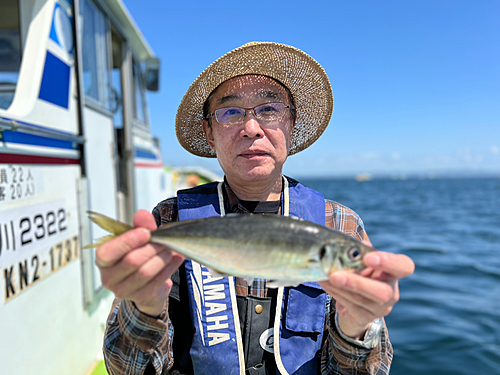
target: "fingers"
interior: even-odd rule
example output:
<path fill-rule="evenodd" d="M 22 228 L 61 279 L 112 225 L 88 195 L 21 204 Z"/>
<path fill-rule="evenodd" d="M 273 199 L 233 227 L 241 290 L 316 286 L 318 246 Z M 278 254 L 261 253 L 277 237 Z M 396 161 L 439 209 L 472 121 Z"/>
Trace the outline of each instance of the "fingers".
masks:
<path fill-rule="evenodd" d="M 399 294 L 398 281 L 395 279 L 384 281 L 374 279 L 357 274 L 343 272 L 331 273 L 329 280 L 320 283 L 326 292 L 335 299 L 339 316 L 339 323 L 342 331 L 346 334 L 355 338 L 365 333 L 367 325 L 375 319 L 385 317 L 391 312 L 394 305 L 399 299 Z M 376 270 L 370 274 L 376 274 Z"/>
<path fill-rule="evenodd" d="M 159 297 L 162 297 L 162 295 L 157 295 L 154 290 L 159 290 L 161 294 L 161 289 L 167 286 L 169 292 L 171 287 L 171 281 L 170 279 L 173 274 L 180 266 L 185 258 L 179 257 L 174 257 L 171 263 L 160 271 L 157 275 L 141 288 L 137 289 L 131 296 L 133 299 L 137 301 L 137 304 L 144 304 L 146 300 L 143 301 L 144 296 L 152 296 L 155 300 Z"/>
<path fill-rule="evenodd" d="M 100 268 L 110 267 L 114 265 L 132 250 L 143 246 L 149 242 L 151 236 L 150 231 L 144 228 L 137 228 L 127 232 L 120 236 L 100 246 L 96 250 L 96 265 Z"/>
<path fill-rule="evenodd" d="M 96 265 L 99 267 L 103 286 L 113 292 L 117 298 L 133 301 L 140 310 L 152 316 L 156 316 L 161 313 L 172 284 L 170 278 L 183 261 L 184 257 L 162 245 L 150 243 L 151 232 L 157 228 L 154 216 L 146 210 L 139 210 L 134 216 L 134 224 L 135 228 L 98 247 L 96 251 Z"/>
<path fill-rule="evenodd" d="M 144 246 L 133 250 L 128 253 L 119 261 L 112 266 L 101 268 L 101 279 L 104 286 L 108 289 L 113 290 L 114 286 L 125 280 L 131 275 L 135 273 L 142 268 L 145 267 L 142 272 L 148 272 L 148 263 L 153 259 L 155 263 L 168 256 L 172 257 L 172 253 L 163 246 L 149 243 Z"/>
<path fill-rule="evenodd" d="M 357 281 L 348 280 L 342 287 L 336 287 L 333 285 L 339 281 L 332 277 L 333 280 L 326 286 L 325 291 L 338 301 L 347 307 L 352 314 L 365 314 L 366 311 L 372 316 L 370 320 L 388 315 L 391 311 L 393 306 L 399 299 L 399 291 L 396 280 L 389 284 L 372 279 L 372 283 L 362 284 L 358 284 Z M 359 310 L 357 312 L 352 309 L 355 307 Z"/>
<path fill-rule="evenodd" d="M 158 316 L 162 312 L 165 301 L 169 294 L 171 285 L 170 277 L 183 262 L 185 258 L 163 246 L 149 243 L 147 245 L 131 251 L 113 266 L 100 268 L 101 274 L 102 285 L 113 292 L 117 298 L 129 300 L 134 302 L 139 310 L 152 316 Z"/>
<path fill-rule="evenodd" d="M 117 284 L 111 286 L 117 298 L 134 300 L 138 304 L 144 304 L 146 300 L 154 298 L 151 294 L 155 295 L 154 290 L 158 288 L 170 278 L 175 271 L 182 263 L 184 258 L 168 250 L 166 250 L 158 255 L 153 257 L 134 272 Z M 143 289 L 152 289 L 147 293 L 137 293 Z"/>
<path fill-rule="evenodd" d="M 340 327 L 343 332 L 353 337 L 361 337 L 364 333 L 368 324 L 375 319 L 385 317 L 391 312 L 394 305 L 399 299 L 399 293 L 398 280 L 413 274 L 415 267 L 413 261 L 406 255 L 375 251 L 365 255 L 364 262 L 367 267 L 358 274 L 346 272 L 335 272 L 330 275 L 329 280 L 320 283 L 326 292 L 335 299 L 338 313 Z M 370 240 L 365 235 L 364 243 L 371 245 Z"/>
<path fill-rule="evenodd" d="M 155 222 L 154 216 L 148 211 L 143 209 L 136 212 L 133 219 L 133 223 L 134 227 L 143 227 L 148 229 L 151 231 L 153 231 L 157 229 L 156 220 Z"/>
<path fill-rule="evenodd" d="M 330 274 L 330 280 L 329 287 L 337 293 L 352 294 L 354 299 L 364 297 L 363 302 L 368 300 L 380 304 L 384 304 L 389 302 L 394 299 L 394 286 L 395 282 L 393 281 L 387 282 L 376 280 L 358 275 L 345 272 L 338 272 Z"/>
<path fill-rule="evenodd" d="M 141 288 L 137 288 L 138 284 L 131 284 L 135 289 L 125 290 L 126 294 L 121 295 L 117 295 L 117 297 L 134 301 L 139 310 L 149 315 L 154 316 L 160 315 L 163 310 L 166 299 L 170 292 L 172 285 L 171 277 L 175 271 L 183 262 L 184 258 L 175 254 L 174 255 L 170 262 L 159 272 Z"/>
<path fill-rule="evenodd" d="M 407 256 L 380 252 L 365 255 L 365 262 L 368 267 L 359 274 L 347 272 L 335 272 L 331 273 L 328 281 L 320 283 L 326 292 L 332 296 L 339 304 L 340 308 L 337 312 L 343 316 L 342 323 L 352 332 L 357 332 L 368 323 L 374 319 L 386 316 L 391 312 L 394 305 L 399 299 L 398 279 L 407 276 L 413 272 L 414 268 L 413 262 Z"/>
<path fill-rule="evenodd" d="M 145 245 L 150 239 L 150 231 L 156 230 L 156 223 L 152 214 L 145 210 L 138 210 L 134 216 L 134 225 L 136 229 L 129 231 L 118 237 L 98 247 L 96 251 L 96 263 L 99 268 L 103 268 L 113 266 L 132 250 Z"/>
<path fill-rule="evenodd" d="M 414 262 L 408 256 L 401 254 L 396 254 L 378 251 L 376 252 L 368 253 L 364 258 L 365 265 L 384 272 L 391 278 L 396 279 L 400 279 L 410 275 L 414 272 L 415 268 Z"/>

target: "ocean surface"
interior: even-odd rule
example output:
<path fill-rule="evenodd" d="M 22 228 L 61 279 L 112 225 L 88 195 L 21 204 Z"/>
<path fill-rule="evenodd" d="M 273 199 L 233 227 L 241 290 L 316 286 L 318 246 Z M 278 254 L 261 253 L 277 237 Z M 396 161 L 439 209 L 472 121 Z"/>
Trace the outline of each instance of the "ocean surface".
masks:
<path fill-rule="evenodd" d="M 397 180 L 381 179 L 362 182 L 345 179 L 320 180 L 300 179 L 303 184 L 320 192 L 326 197 L 350 207 L 360 215 L 373 245 L 380 250 L 409 255 L 417 265 L 414 275 L 400 281 L 401 299 L 386 319 L 394 349 L 394 359 L 390 375 L 500 374 L 500 179 L 476 179 Z"/>

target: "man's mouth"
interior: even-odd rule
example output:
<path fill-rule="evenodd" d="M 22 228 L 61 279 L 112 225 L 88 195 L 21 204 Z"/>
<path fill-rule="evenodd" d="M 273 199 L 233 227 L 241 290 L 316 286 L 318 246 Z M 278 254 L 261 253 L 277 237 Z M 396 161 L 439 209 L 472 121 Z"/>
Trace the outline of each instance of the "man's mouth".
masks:
<path fill-rule="evenodd" d="M 256 150 L 252 151 L 246 151 L 239 154 L 239 156 L 245 158 L 250 159 L 257 158 L 261 157 L 268 156 L 268 153 L 264 151 L 259 150 Z"/>

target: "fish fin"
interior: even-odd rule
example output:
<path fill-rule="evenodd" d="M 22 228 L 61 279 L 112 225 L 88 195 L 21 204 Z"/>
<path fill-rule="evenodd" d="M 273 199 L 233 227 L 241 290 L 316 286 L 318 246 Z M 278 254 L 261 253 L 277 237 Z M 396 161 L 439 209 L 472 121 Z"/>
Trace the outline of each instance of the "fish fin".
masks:
<path fill-rule="evenodd" d="M 223 216 L 230 217 L 236 217 L 242 215 L 239 213 L 228 213 Z"/>
<path fill-rule="evenodd" d="M 113 239 L 118 236 L 112 234 L 110 235 L 104 236 L 99 238 L 94 241 L 94 243 L 89 244 L 83 247 L 83 249 L 88 249 L 97 247 L 106 242 Z"/>
<path fill-rule="evenodd" d="M 206 266 L 212 277 L 229 277 L 234 276 L 222 272 L 213 268 Z M 253 277 L 246 277 L 242 276 L 242 277 L 247 283 L 247 285 L 252 285 L 253 282 L 255 278 Z"/>
<path fill-rule="evenodd" d="M 206 266 L 206 267 L 210 273 L 212 277 L 230 277 L 231 275 L 226 274 L 213 268 Z"/>
<path fill-rule="evenodd" d="M 267 282 L 267 287 L 270 288 L 289 287 L 295 287 L 302 283 L 304 281 L 298 280 L 270 280 L 268 281 Z"/>
<path fill-rule="evenodd" d="M 90 211 L 87 212 L 89 219 L 103 229 L 107 231 L 116 235 L 120 235 L 133 228 L 132 226 L 113 219 L 102 214 Z"/>
<path fill-rule="evenodd" d="M 229 277 L 234 276 L 222 272 L 213 268 L 206 266 L 212 277 Z M 243 277 L 245 276 L 241 277 L 247 282 L 247 285 L 252 285 L 253 282 L 255 278 L 253 277 Z"/>
<path fill-rule="evenodd" d="M 101 214 L 91 211 L 87 211 L 89 219 L 103 229 L 113 234 L 96 239 L 95 242 L 84 246 L 84 249 L 88 249 L 96 247 L 130 230 L 134 228 L 127 224 L 118 221 Z"/>

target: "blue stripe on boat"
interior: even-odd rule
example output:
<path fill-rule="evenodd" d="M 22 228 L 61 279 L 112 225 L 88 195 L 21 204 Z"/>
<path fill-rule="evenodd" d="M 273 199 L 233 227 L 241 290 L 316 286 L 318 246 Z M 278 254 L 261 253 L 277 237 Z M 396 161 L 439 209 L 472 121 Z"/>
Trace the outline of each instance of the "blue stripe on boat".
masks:
<path fill-rule="evenodd" d="M 135 148 L 135 157 L 142 158 L 157 160 L 157 158 L 155 154 L 148 150 L 139 148 Z"/>
<path fill-rule="evenodd" d="M 5 130 L 3 133 L 3 137 L 1 140 L 6 142 L 39 146 L 59 148 L 72 150 L 76 149 L 72 141 L 60 140 L 42 136 L 19 132 L 15 131 L 11 131 Z"/>
<path fill-rule="evenodd" d="M 47 51 L 45 64 L 39 95 L 39 99 L 43 100 L 61 107 L 67 109 L 69 105 L 69 95 L 70 73 L 70 66 L 65 63 L 54 55 Z"/>

